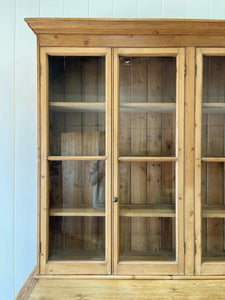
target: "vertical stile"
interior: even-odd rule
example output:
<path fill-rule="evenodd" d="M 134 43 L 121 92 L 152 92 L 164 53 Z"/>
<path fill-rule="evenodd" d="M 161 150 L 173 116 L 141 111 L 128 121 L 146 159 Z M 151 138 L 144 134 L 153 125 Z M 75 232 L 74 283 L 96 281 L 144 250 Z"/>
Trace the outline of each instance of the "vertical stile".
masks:
<path fill-rule="evenodd" d="M 203 69 L 202 72 L 202 79 L 204 83 L 202 87 L 202 102 L 208 103 L 209 99 L 209 57 L 205 57 L 204 60 L 205 64 Z M 207 154 L 207 134 L 208 114 L 203 114 L 202 112 L 201 137 L 201 156 L 206 158 Z M 207 205 L 207 163 L 201 163 L 201 197 L 202 205 Z M 202 231 L 202 247 L 201 251 L 206 253 L 207 249 L 207 220 L 206 218 L 202 219 L 201 223 Z"/>
<path fill-rule="evenodd" d="M 176 171 L 177 177 L 177 191 L 176 218 L 177 222 L 176 223 L 176 236 L 177 252 L 179 264 L 179 268 L 180 272 L 184 272 L 184 253 L 183 249 L 184 245 L 183 240 L 184 225 L 183 218 L 184 196 L 184 187 L 183 189 L 184 181 L 184 172 L 183 168 L 184 164 L 184 77 L 185 55 L 185 51 L 182 47 L 178 51 L 177 64 L 178 69 L 177 84 L 177 121 L 178 119 L 177 128 L 177 133 L 176 137 L 177 143 L 177 154 L 178 158 L 177 173 Z"/>
<path fill-rule="evenodd" d="M 114 49 L 113 66 L 113 73 L 114 77 L 113 84 L 113 114 L 114 118 L 113 135 L 113 197 L 119 197 L 119 188 L 118 190 L 119 182 L 118 158 L 119 144 L 119 140 L 118 142 L 119 136 L 119 58 L 117 49 Z M 119 261 L 119 202 L 113 204 L 113 212 L 114 216 L 113 221 L 113 240 L 114 260 L 114 273 L 117 274 L 117 265 Z"/>
<path fill-rule="evenodd" d="M 106 213 L 106 220 L 105 224 L 106 228 L 106 239 L 105 243 L 106 247 L 106 253 L 107 271 L 110 275 L 112 266 L 111 267 L 112 261 L 111 254 L 112 240 L 111 236 L 112 230 L 112 213 L 111 209 L 112 205 L 111 198 L 112 198 L 111 183 L 112 185 L 111 174 L 112 165 L 111 161 L 112 151 L 111 147 L 112 143 L 112 134 L 111 130 L 112 124 L 112 87 L 111 83 L 112 81 L 111 64 L 112 66 L 111 57 L 111 49 L 107 49 L 106 56 L 106 89 L 105 93 L 106 111 L 106 154 L 107 157 L 106 166 L 107 173 L 106 174 L 106 198 L 107 200 L 105 209 Z"/>
<path fill-rule="evenodd" d="M 194 119 L 195 111 L 195 49 L 194 47 L 186 47 L 186 60 L 185 64 L 188 66 L 186 71 L 185 86 L 185 152 L 185 170 L 185 208 L 184 206 L 185 214 L 185 242 L 186 246 L 185 259 L 185 275 L 194 275 L 194 182 L 194 166 L 195 154 L 194 150 L 195 146 L 195 137 L 194 133 L 195 129 L 194 125 L 195 121 Z"/>
<path fill-rule="evenodd" d="M 40 87 L 41 83 L 41 69 L 40 48 L 40 39 L 38 35 L 37 40 L 37 88 L 38 92 L 37 99 L 37 124 L 38 128 L 37 133 L 37 159 L 38 164 L 37 169 L 38 167 L 37 174 L 37 214 L 38 212 L 37 219 L 37 263 L 36 270 L 37 274 L 40 274 L 40 263 L 41 245 L 40 247 L 41 241 L 41 210 L 40 212 L 41 204 L 41 126 L 41 91 Z"/>
<path fill-rule="evenodd" d="M 130 103 L 131 79 L 131 73 L 130 66 L 131 62 L 129 57 L 121 57 L 123 58 L 118 57 L 119 61 L 120 61 L 119 67 L 119 99 L 120 105 L 126 103 Z M 130 128 L 131 124 L 131 113 L 121 113 L 119 110 L 119 156 L 130 156 L 131 144 L 131 132 Z M 131 198 L 131 162 L 124 162 L 119 164 L 119 190 L 120 206 L 126 204 L 130 204 Z M 119 249 L 120 254 L 131 251 L 131 233 L 130 218 L 124 217 L 120 217 L 119 245 L 120 251 Z"/>
<path fill-rule="evenodd" d="M 41 197 L 42 201 L 41 210 L 41 225 L 40 238 L 42 247 L 40 255 L 40 260 L 41 264 L 40 269 L 40 273 L 43 274 L 45 273 L 45 268 L 48 257 L 48 235 L 49 230 L 48 217 L 49 217 L 48 213 L 49 209 L 48 204 L 48 184 L 49 180 L 48 179 L 49 175 L 47 158 L 49 146 L 48 145 L 48 76 L 48 69 L 47 54 L 45 48 L 42 48 L 41 51 L 40 56 L 42 68 L 41 85 L 41 145 Z"/>
<path fill-rule="evenodd" d="M 196 54 L 197 73 L 196 82 L 196 87 L 195 102 L 196 100 L 195 109 L 195 241 L 196 245 L 195 264 L 195 274 L 200 276 L 201 270 L 201 266 L 202 244 L 202 231 L 201 224 L 202 220 L 201 205 L 201 162 L 201 142 L 202 120 L 202 80 L 203 76 L 202 69 L 203 71 L 202 53 L 201 49 L 197 49 Z"/>

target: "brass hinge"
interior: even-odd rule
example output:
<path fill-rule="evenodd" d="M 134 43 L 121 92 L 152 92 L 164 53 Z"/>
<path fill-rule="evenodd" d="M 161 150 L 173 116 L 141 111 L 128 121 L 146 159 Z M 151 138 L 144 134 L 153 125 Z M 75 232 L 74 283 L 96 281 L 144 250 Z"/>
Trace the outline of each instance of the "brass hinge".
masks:
<path fill-rule="evenodd" d="M 196 243 L 194 243 L 194 253 L 196 256 L 196 250 L 197 246 L 196 248 Z"/>
<path fill-rule="evenodd" d="M 186 64 L 184 67 L 184 77 L 186 77 Z"/>
<path fill-rule="evenodd" d="M 39 243 L 39 252 L 41 255 L 41 240 Z"/>
<path fill-rule="evenodd" d="M 195 67 L 195 77 L 197 77 L 197 64 Z"/>
<path fill-rule="evenodd" d="M 186 254 L 186 242 L 184 242 L 184 254 Z"/>

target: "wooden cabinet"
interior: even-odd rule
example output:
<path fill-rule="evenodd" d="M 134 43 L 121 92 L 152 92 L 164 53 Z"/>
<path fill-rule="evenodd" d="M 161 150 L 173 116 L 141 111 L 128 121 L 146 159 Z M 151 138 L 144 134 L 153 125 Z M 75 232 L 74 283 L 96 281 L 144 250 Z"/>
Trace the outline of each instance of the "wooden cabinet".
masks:
<path fill-rule="evenodd" d="M 181 276 L 225 275 L 225 167 L 225 125 L 224 121 L 225 107 L 225 21 L 166 20 L 36 19 L 25 19 L 38 37 L 38 76 L 39 174 L 38 274 L 42 276 L 62 274 L 120 276 L 146 278 L 157 275 L 163 278 Z"/>

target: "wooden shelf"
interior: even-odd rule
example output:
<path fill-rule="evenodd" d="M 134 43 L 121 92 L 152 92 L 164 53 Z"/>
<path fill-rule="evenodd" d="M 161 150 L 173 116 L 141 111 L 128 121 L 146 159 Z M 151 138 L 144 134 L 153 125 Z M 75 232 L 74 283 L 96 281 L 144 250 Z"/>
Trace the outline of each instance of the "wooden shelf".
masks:
<path fill-rule="evenodd" d="M 47 159 L 49 161 L 93 161 L 98 160 L 102 161 L 106 160 L 106 156 L 48 156 Z"/>
<path fill-rule="evenodd" d="M 50 102 L 49 105 L 51 111 L 66 112 L 105 112 L 105 103 L 101 102 Z M 137 112 L 157 112 L 162 113 L 175 112 L 176 110 L 176 103 L 123 103 L 120 107 L 120 112 L 126 113 Z"/>
<path fill-rule="evenodd" d="M 49 105 L 51 111 L 66 112 L 105 112 L 105 103 L 101 102 L 50 102 Z"/>
<path fill-rule="evenodd" d="M 203 207 L 202 212 L 202 217 L 205 218 L 225 218 L 225 206 L 219 207 Z"/>
<path fill-rule="evenodd" d="M 203 111 L 203 113 L 225 113 L 225 103 L 203 103 L 202 109 Z"/>
<path fill-rule="evenodd" d="M 204 162 L 225 162 L 225 157 L 203 157 L 201 160 Z"/>
<path fill-rule="evenodd" d="M 49 256 L 49 260 L 60 261 L 104 261 L 105 258 L 103 253 L 99 253 L 96 251 L 90 251 L 86 250 L 82 251 L 68 251 L 64 250 L 62 251 L 55 251 L 51 254 Z"/>
<path fill-rule="evenodd" d="M 143 205 L 120 205 L 119 215 L 122 217 L 122 216 L 129 217 L 170 217 L 175 218 L 175 206 L 167 206 L 163 205 L 161 206 Z"/>
<path fill-rule="evenodd" d="M 102 216 L 100 217 L 105 217 L 105 213 L 104 209 L 85 208 L 78 207 L 80 208 L 54 208 L 50 209 L 49 214 L 51 216 L 80 216 L 89 217 L 89 216 L 93 217 L 97 217 Z"/>
<path fill-rule="evenodd" d="M 176 103 L 124 103 L 120 105 L 120 112 L 126 113 L 135 112 L 157 112 L 162 113 L 175 112 L 176 110 Z"/>
<path fill-rule="evenodd" d="M 203 255 L 202 260 L 203 263 L 218 262 L 223 262 L 224 264 L 225 260 L 225 253 L 221 253 L 221 255 L 215 256 L 209 255 L 211 256 L 206 256 L 204 257 Z"/>
<path fill-rule="evenodd" d="M 152 253 L 148 251 L 140 251 L 134 252 L 130 251 L 132 252 L 127 252 L 122 255 L 120 255 L 120 263 L 125 263 L 129 261 L 140 263 L 138 262 L 142 261 L 146 261 L 144 262 L 150 261 L 148 262 L 155 261 L 175 261 L 175 256 L 173 253 L 166 251 L 159 251 L 156 253 Z"/>
<path fill-rule="evenodd" d="M 125 157 L 120 157 L 119 156 L 118 161 L 125 162 L 148 162 L 146 161 L 153 162 L 173 162 L 178 161 L 178 158 L 176 157 L 158 157 L 140 156 L 131 156 L 127 157 L 123 156 Z"/>

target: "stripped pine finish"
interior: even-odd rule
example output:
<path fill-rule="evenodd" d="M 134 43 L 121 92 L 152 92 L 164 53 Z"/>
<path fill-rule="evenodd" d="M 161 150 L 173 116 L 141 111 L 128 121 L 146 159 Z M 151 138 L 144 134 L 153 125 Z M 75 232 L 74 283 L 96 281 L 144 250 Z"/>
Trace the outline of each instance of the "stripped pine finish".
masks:
<path fill-rule="evenodd" d="M 88 275 L 120 278 L 149 275 L 161 275 L 160 280 L 171 274 L 174 279 L 181 275 L 191 276 L 196 275 L 225 275 L 225 216 L 224 211 L 225 161 L 224 130 L 225 92 L 225 60 L 224 21 L 197 21 L 127 20 L 101 20 L 29 19 L 28 23 L 37 34 L 40 51 L 39 119 L 40 123 L 40 206 L 39 230 L 38 276 L 83 276 Z M 96 180 L 90 179 L 96 170 Z"/>
<path fill-rule="evenodd" d="M 197 87 L 198 93 L 196 99 L 199 103 L 196 112 L 196 121 L 198 130 L 196 131 L 197 143 L 200 142 L 199 138 L 201 132 L 201 148 L 198 149 L 198 159 L 202 156 L 200 168 L 197 172 L 201 171 L 201 187 L 198 182 L 196 188 L 201 192 L 201 204 L 197 205 L 198 217 L 202 207 L 202 223 L 197 218 L 196 230 L 197 230 L 198 242 L 196 261 L 196 269 L 198 274 L 223 274 L 225 269 L 224 260 L 224 205 L 224 117 L 223 108 L 225 100 L 224 96 L 225 82 L 225 54 L 223 49 L 199 49 L 197 53 L 198 61 L 198 71 L 202 73 L 198 76 Z M 200 118 L 201 114 L 200 103 L 203 107 L 202 124 L 200 124 Z M 202 237 L 198 236 L 201 231 Z M 201 259 L 201 252 L 202 254 L 202 262 Z"/>
<path fill-rule="evenodd" d="M 158 260 L 165 261 L 175 260 L 175 248 L 178 249 L 182 261 L 182 246 L 177 247 L 176 242 L 175 221 L 176 217 L 173 211 L 175 204 L 175 165 L 178 160 L 176 156 L 176 146 L 177 124 L 175 113 L 177 88 L 176 83 L 176 75 L 182 77 L 181 68 L 183 61 L 183 51 L 178 66 L 179 71 L 176 73 L 176 57 L 170 57 L 177 55 L 177 49 L 160 51 L 157 58 L 158 49 L 143 49 L 139 58 L 139 49 L 118 49 L 119 55 L 119 72 L 116 68 L 115 79 L 119 84 L 120 115 L 119 138 L 119 166 L 120 208 L 119 212 L 120 218 L 119 228 L 120 232 L 120 252 L 119 261 L 121 261 L 117 267 L 119 274 L 131 273 L 135 270 L 139 272 L 160 272 L 160 266 L 156 267 L 153 262 Z M 166 204 L 172 204 L 171 214 L 162 212 Z M 128 108 L 135 107 L 136 111 L 123 111 L 124 107 Z M 157 204 L 159 209 L 158 213 L 154 213 L 154 208 Z M 180 106 L 182 110 L 182 96 L 180 92 Z M 174 266 L 170 265 L 164 269 L 175 268 L 176 262 Z M 153 205 L 153 210 L 148 209 L 148 204 Z M 170 73 L 168 82 L 165 72 Z M 179 183 L 180 195 L 182 195 L 182 189 Z M 144 267 L 143 261 L 148 262 Z M 159 106 L 166 109 L 159 110 Z M 132 186 L 128 192 L 128 185 Z M 126 76 L 120 76 L 126 72 Z M 182 153 L 179 159 L 182 161 Z M 143 206 L 143 210 L 137 208 Z M 115 95 L 119 95 L 116 90 Z M 180 269 L 182 273 L 182 263 Z M 182 142 L 180 137 L 180 146 Z M 136 264 L 139 262 L 140 267 Z"/>
<path fill-rule="evenodd" d="M 95 279 L 77 280 L 43 279 L 38 281 L 30 296 L 22 299 L 26 300 L 37 300 L 44 299 L 48 300 L 67 299 L 119 299 L 123 298 L 130 299 L 197 299 L 216 299 L 220 300 L 224 299 L 225 289 L 224 281 L 220 280 L 149 280 L 93 280 Z"/>

